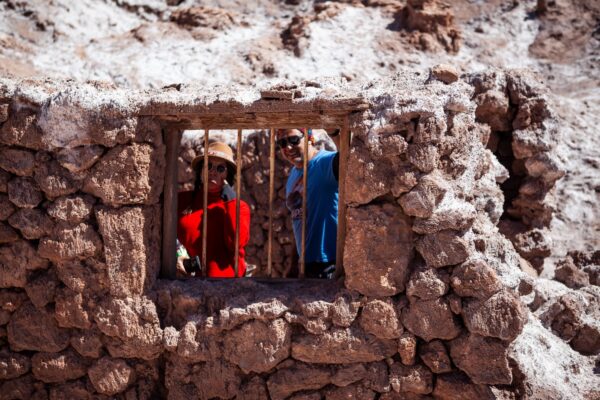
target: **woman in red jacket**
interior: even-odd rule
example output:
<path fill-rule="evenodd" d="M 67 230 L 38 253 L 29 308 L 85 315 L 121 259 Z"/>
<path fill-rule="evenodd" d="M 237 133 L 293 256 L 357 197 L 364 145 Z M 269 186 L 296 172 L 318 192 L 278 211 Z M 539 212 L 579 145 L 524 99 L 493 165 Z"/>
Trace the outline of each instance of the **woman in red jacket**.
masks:
<path fill-rule="evenodd" d="M 226 143 L 214 142 L 208 145 L 209 162 L 208 169 L 208 194 L 207 251 L 206 258 L 207 266 L 201 266 L 207 277 L 234 277 L 236 210 L 236 195 L 231 186 L 235 179 L 236 165 L 233 156 L 233 151 Z M 203 154 L 192 160 L 192 167 L 195 171 L 196 178 L 194 191 L 180 192 L 178 196 L 178 225 L 177 236 L 179 241 L 186 249 L 191 259 L 197 256 L 202 259 L 203 184 L 202 175 L 204 156 Z M 238 276 L 244 276 L 246 269 L 244 248 L 249 239 L 250 215 L 249 205 L 240 199 L 239 253 Z"/>

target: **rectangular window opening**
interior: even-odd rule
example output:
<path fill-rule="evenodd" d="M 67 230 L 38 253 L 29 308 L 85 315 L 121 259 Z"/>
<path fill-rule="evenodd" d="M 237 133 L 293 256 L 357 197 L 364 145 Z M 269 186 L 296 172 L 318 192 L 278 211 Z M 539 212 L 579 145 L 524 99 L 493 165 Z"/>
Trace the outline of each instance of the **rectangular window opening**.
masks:
<path fill-rule="evenodd" d="M 290 189 L 287 176 L 293 172 L 300 177 L 300 192 L 305 193 L 311 183 L 316 171 L 310 170 L 307 179 L 308 161 L 306 157 L 300 158 L 301 164 L 293 166 L 289 159 L 285 159 L 278 145 L 285 145 L 288 156 L 295 155 L 294 139 L 276 141 L 287 137 L 277 130 L 298 129 L 304 137 L 311 132 L 315 140 L 315 150 L 338 151 L 337 189 L 338 205 L 336 226 L 328 230 L 328 239 L 334 243 L 335 271 L 330 278 L 343 276 L 343 250 L 346 222 L 345 185 L 350 139 L 347 115 L 333 127 L 327 126 L 329 133 L 337 134 L 333 141 L 324 129 L 308 128 L 279 124 L 269 128 L 254 128 L 250 126 L 234 129 L 219 125 L 214 129 L 192 124 L 184 125 L 170 122 L 163 124 L 163 133 L 166 146 L 166 168 L 163 201 L 163 239 L 161 277 L 168 279 L 199 277 L 206 279 L 232 277 L 274 281 L 280 279 L 309 278 L 316 265 L 306 262 L 307 242 L 310 233 L 307 218 L 307 196 L 300 195 L 301 205 L 299 215 L 293 215 L 286 203 Z M 181 248 L 186 249 L 190 257 L 185 263 L 177 262 L 186 257 Z M 308 141 L 302 141 L 305 154 L 309 151 Z M 209 185 L 199 184 L 197 180 L 208 181 Z M 224 273 L 215 275 L 216 267 Z M 333 158 L 331 153 L 318 153 Z M 186 274 L 179 272 L 183 268 L 188 269 Z M 202 266 L 200 272 L 196 267 L 198 263 Z M 233 172 L 236 179 L 229 180 Z M 208 212 L 209 218 L 201 218 Z M 297 232 L 294 236 L 294 224 Z"/>

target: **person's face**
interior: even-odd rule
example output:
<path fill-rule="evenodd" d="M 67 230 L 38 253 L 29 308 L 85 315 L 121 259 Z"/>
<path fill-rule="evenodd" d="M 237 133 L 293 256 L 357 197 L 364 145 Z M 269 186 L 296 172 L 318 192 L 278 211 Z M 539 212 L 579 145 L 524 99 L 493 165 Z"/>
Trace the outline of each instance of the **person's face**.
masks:
<path fill-rule="evenodd" d="M 208 192 L 220 192 L 223 188 L 226 182 L 227 172 L 227 164 L 224 160 L 214 157 L 209 156 L 208 185 Z"/>
<path fill-rule="evenodd" d="M 296 167 L 301 168 L 304 154 L 304 142 L 305 138 L 302 132 L 297 129 L 289 129 L 287 130 L 281 130 L 277 132 L 276 142 L 278 147 L 279 148 L 284 159 L 295 165 Z"/>

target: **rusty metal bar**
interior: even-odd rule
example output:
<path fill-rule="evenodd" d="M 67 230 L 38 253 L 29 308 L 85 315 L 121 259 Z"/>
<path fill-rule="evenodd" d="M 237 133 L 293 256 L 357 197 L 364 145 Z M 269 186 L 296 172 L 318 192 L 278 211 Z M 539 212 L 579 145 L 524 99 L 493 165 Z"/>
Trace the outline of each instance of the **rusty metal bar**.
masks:
<path fill-rule="evenodd" d="M 182 131 L 170 128 L 163 131 L 164 142 L 166 143 L 166 166 L 164 192 L 163 225 L 162 259 L 161 276 L 165 278 L 174 279 L 176 276 L 176 248 L 178 204 L 177 206 L 178 184 L 177 173 L 178 169 L 177 160 Z"/>
<path fill-rule="evenodd" d="M 241 182 L 241 175 L 242 153 L 242 130 L 238 129 L 237 141 L 236 156 L 236 211 L 235 234 L 235 254 L 234 267 L 235 277 L 239 277 L 239 257 L 240 215 L 240 204 Z"/>
<path fill-rule="evenodd" d="M 300 266 L 299 277 L 304 279 L 305 275 L 305 265 L 306 243 L 306 209 L 308 193 L 307 192 L 307 176 L 309 143 L 308 134 L 308 129 L 304 127 L 304 137 L 303 174 L 303 185 L 302 208 L 302 230 L 301 245 Z"/>
<path fill-rule="evenodd" d="M 351 136 L 349 129 L 348 117 L 345 117 L 340 134 L 339 163 L 338 190 L 338 223 L 337 230 L 336 253 L 336 261 L 335 278 L 339 277 L 343 275 L 343 260 L 346 231 L 346 213 L 347 209 L 345 200 L 346 196 L 346 189 L 347 165 Z"/>
<path fill-rule="evenodd" d="M 276 133 L 274 128 L 270 128 L 270 141 L 269 164 L 269 218 L 268 241 L 268 251 L 267 274 L 268 277 L 271 277 L 272 271 L 272 255 L 273 227 L 273 205 L 274 191 L 275 169 L 275 135 Z"/>
<path fill-rule="evenodd" d="M 207 234 L 208 212 L 208 166 L 209 160 L 208 156 L 209 136 L 209 129 L 205 129 L 204 145 L 203 174 L 203 207 L 202 230 L 202 267 L 204 275 L 208 277 L 207 254 Z"/>

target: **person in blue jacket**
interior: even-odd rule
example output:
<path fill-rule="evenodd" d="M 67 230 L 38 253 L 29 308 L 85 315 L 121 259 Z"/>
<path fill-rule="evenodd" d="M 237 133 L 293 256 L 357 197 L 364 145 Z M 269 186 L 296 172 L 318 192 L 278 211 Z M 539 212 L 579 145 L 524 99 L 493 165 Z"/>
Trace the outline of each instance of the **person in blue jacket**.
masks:
<path fill-rule="evenodd" d="M 277 133 L 276 145 L 284 159 L 290 162 L 293 166 L 286 183 L 286 205 L 291 213 L 293 229 L 298 254 L 301 255 L 302 231 L 303 165 L 304 149 L 304 141 L 308 139 L 308 152 L 306 156 L 308 161 L 307 170 L 308 179 L 307 183 L 306 222 L 305 274 L 307 278 L 332 278 L 335 270 L 336 256 L 336 245 L 338 217 L 338 197 L 339 153 L 335 151 L 319 150 L 314 146 L 314 138 L 311 129 L 279 129 Z M 335 144 L 339 146 L 339 130 L 327 131 Z"/>

